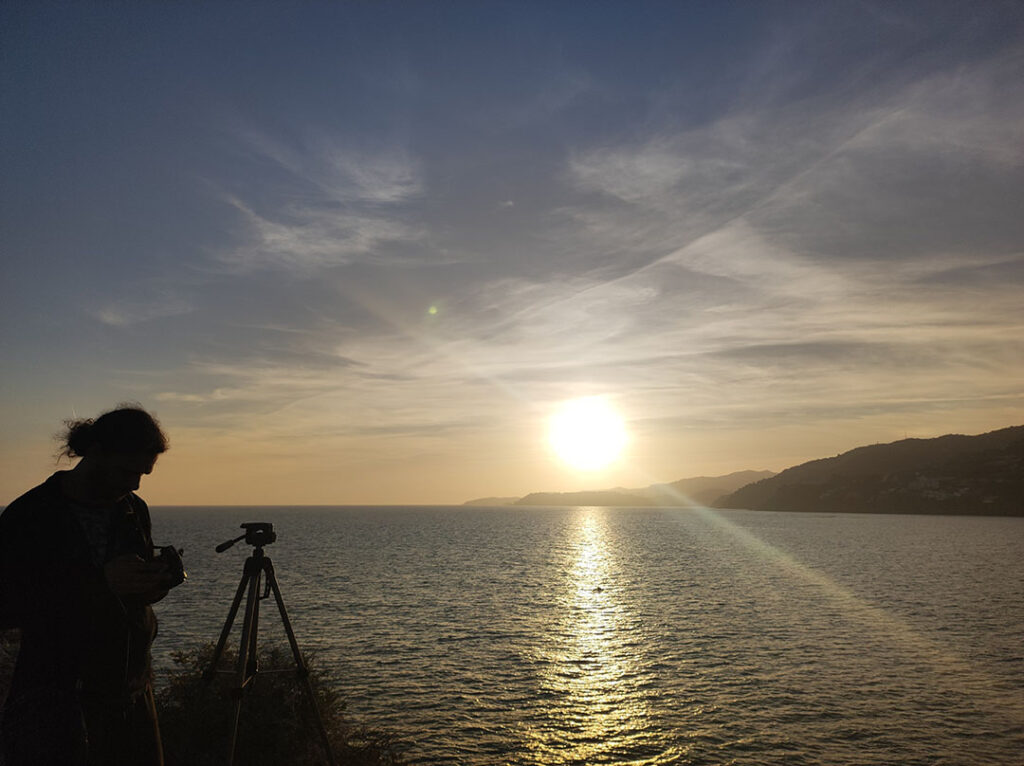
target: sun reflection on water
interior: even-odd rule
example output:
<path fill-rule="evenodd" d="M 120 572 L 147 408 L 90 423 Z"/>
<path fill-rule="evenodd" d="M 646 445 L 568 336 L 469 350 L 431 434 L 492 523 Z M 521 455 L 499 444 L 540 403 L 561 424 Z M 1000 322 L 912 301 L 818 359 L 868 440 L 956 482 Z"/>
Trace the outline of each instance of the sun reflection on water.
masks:
<path fill-rule="evenodd" d="M 626 602 L 622 572 L 608 543 L 607 522 L 600 508 L 580 508 L 566 554 L 564 587 L 559 597 L 561 619 L 542 662 L 541 694 L 550 701 L 544 725 L 532 727 L 529 757 L 535 763 L 587 764 L 632 761 L 644 750 L 650 701 L 644 691 L 644 673 L 638 653 L 642 642 L 642 626 Z M 571 738 L 564 737 L 567 730 L 575 733 Z"/>

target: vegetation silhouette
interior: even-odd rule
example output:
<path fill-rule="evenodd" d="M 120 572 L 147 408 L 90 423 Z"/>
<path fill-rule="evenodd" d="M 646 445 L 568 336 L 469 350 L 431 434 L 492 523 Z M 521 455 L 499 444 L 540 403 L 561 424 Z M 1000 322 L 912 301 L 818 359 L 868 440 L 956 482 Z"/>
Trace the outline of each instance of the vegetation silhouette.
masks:
<path fill-rule="evenodd" d="M 258 658 L 261 671 L 245 691 L 240 722 L 238 760 L 250 766 L 319 766 L 326 761 L 307 696 L 292 671 L 295 661 L 287 646 L 273 644 L 259 647 Z M 202 676 L 212 661 L 215 645 L 214 641 L 191 649 L 172 653 L 175 668 L 164 674 L 157 685 L 157 703 L 160 719 L 166 766 L 221 766 L 227 753 L 234 705 L 229 693 L 235 678 L 230 674 L 219 674 L 207 685 Z M 354 766 L 400 766 L 403 762 L 389 733 L 349 723 L 342 696 L 332 687 L 324 665 L 315 654 L 304 655 L 310 671 L 310 680 L 337 762 Z M 237 655 L 227 648 L 220 663 L 225 670 L 232 668 Z"/>

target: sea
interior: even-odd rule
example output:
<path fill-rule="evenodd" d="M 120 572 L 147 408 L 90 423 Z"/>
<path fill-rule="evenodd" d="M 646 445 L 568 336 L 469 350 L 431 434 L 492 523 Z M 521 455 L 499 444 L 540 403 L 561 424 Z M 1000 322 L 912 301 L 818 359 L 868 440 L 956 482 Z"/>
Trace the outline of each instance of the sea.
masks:
<path fill-rule="evenodd" d="M 153 656 L 160 673 L 172 667 L 171 652 L 218 639 L 252 547 L 243 541 L 221 554 L 214 546 L 241 533 L 242 522 L 272 522 L 278 540 L 267 547 L 300 648 L 317 656 L 346 700 L 352 722 L 391 732 L 409 764 L 489 764 L 701 764 L 857 764 L 1024 764 L 1024 518 L 762 512 L 700 508 L 459 507 L 161 507 L 153 510 L 155 540 L 182 547 L 190 579 L 156 606 L 161 625 Z M 284 631 L 271 598 L 261 606 L 259 643 L 283 642 Z"/>

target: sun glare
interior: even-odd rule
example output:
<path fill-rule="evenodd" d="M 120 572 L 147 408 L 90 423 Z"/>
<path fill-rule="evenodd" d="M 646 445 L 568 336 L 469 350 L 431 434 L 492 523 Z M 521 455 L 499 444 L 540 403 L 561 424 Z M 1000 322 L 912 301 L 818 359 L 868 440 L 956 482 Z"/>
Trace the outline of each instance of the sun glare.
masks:
<path fill-rule="evenodd" d="M 593 471 L 606 467 L 619 457 L 628 439 L 622 418 L 602 397 L 586 397 L 565 402 L 551 417 L 549 425 L 549 442 L 557 457 L 573 468 L 579 470 Z"/>

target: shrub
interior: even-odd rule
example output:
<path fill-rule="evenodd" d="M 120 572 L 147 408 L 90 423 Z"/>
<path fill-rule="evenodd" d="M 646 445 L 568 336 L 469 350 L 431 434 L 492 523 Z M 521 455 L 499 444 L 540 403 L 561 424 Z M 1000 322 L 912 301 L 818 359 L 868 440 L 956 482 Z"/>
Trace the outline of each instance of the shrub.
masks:
<path fill-rule="evenodd" d="M 301 766 L 327 763 L 304 685 L 293 671 L 295 661 L 288 647 L 272 645 L 259 648 L 259 672 L 244 691 L 239 728 L 239 744 L 236 762 L 252 766 Z M 235 682 L 234 674 L 217 674 L 209 685 L 202 678 L 212 659 L 215 645 L 211 643 L 172 655 L 176 667 L 158 683 L 157 703 L 167 766 L 219 766 L 226 762 L 235 707 L 230 691 Z M 392 766 L 402 763 L 389 734 L 349 724 L 345 718 L 343 698 L 327 682 L 325 670 L 314 655 L 306 658 L 314 693 L 337 763 L 358 766 Z M 235 655 L 225 650 L 219 665 L 226 670 L 234 667 Z"/>

